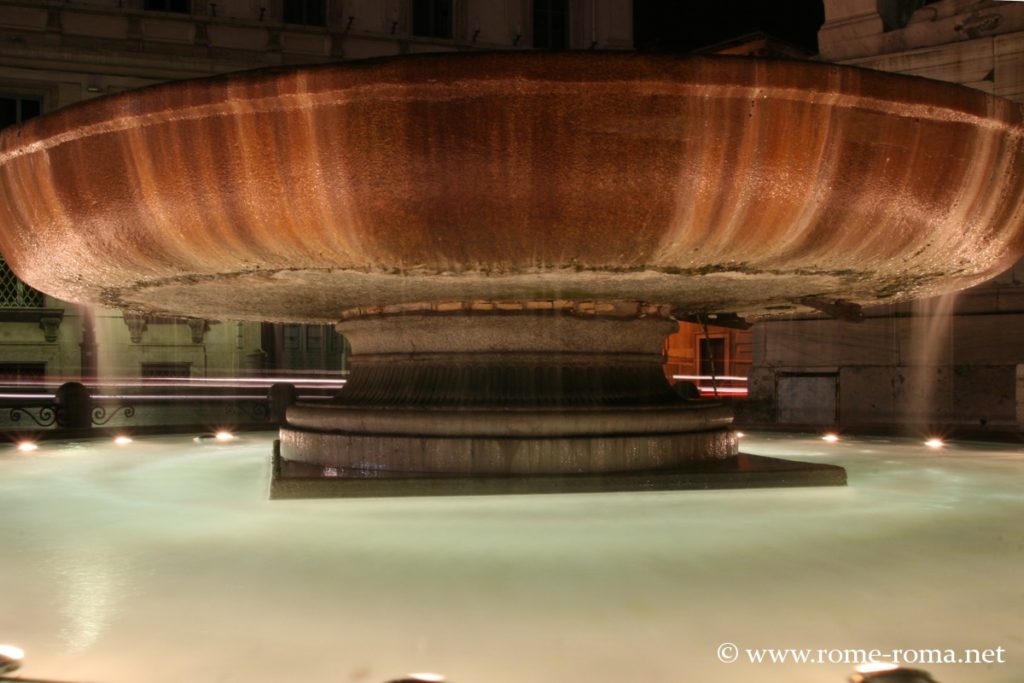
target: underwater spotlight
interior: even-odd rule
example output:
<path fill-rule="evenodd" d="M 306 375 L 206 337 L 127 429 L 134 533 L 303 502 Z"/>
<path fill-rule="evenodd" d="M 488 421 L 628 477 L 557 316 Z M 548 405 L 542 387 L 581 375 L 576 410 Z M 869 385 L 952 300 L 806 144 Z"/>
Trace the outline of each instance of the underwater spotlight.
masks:
<path fill-rule="evenodd" d="M 238 437 L 232 432 L 226 429 L 220 429 L 216 431 L 204 433 L 194 437 L 193 442 L 201 444 L 211 442 L 227 443 L 238 439 Z"/>
<path fill-rule="evenodd" d="M 737 438 L 743 438 L 747 435 L 744 432 L 740 431 L 733 432 Z"/>
<path fill-rule="evenodd" d="M 838 435 L 830 432 L 823 435 L 821 438 L 823 440 L 830 443 L 835 443 L 840 440 Z"/>
<path fill-rule="evenodd" d="M 939 449 L 945 446 L 945 442 L 940 438 L 932 437 L 925 441 L 924 444 L 928 447 L 934 449 Z"/>
<path fill-rule="evenodd" d="M 938 683 L 928 672 L 921 670 L 901 667 L 896 665 L 884 663 L 874 663 L 859 666 L 856 672 L 848 678 L 849 683 Z"/>
<path fill-rule="evenodd" d="M 123 435 L 119 435 L 114 438 L 114 443 L 118 445 L 126 445 L 131 443 L 134 441 L 130 437 Z"/>
<path fill-rule="evenodd" d="M 30 452 L 38 450 L 38 444 L 32 441 L 22 441 L 17 444 L 17 450 L 23 452 Z"/>
<path fill-rule="evenodd" d="M 24 652 L 22 649 L 12 645 L 0 645 L 0 675 L 5 675 L 13 672 L 17 670 L 21 667 L 24 656 Z"/>

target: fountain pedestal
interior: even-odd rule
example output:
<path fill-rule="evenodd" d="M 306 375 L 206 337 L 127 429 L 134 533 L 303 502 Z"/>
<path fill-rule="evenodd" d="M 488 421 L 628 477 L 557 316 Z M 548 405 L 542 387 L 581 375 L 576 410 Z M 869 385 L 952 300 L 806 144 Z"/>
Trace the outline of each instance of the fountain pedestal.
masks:
<path fill-rule="evenodd" d="M 672 390 L 662 371 L 664 337 L 678 329 L 664 308 L 631 302 L 589 302 L 555 301 L 477 302 L 413 305 L 354 311 L 338 328 L 352 344 L 352 372 L 347 386 L 332 404 L 291 406 L 281 433 L 281 455 L 286 459 L 364 472 L 413 472 L 447 474 L 550 474 L 664 469 L 698 461 L 727 459 L 737 454 L 736 436 L 729 430 L 732 411 L 720 403 L 681 400 Z"/>
<path fill-rule="evenodd" d="M 729 467 L 737 459 L 727 409 L 674 397 L 659 369 L 662 338 L 675 329 L 668 311 L 730 313 L 748 320 L 823 308 L 841 311 L 932 296 L 984 282 L 1024 256 L 1024 116 L 1019 104 L 951 84 L 815 62 L 616 53 L 515 52 L 420 55 L 260 72 L 166 84 L 62 109 L 0 132 L 0 251 L 21 280 L 56 297 L 142 314 L 212 319 L 338 324 L 354 348 L 352 381 L 333 405 L 291 407 L 280 439 L 285 459 L 357 471 L 447 474 L 632 472 L 697 463 Z"/>

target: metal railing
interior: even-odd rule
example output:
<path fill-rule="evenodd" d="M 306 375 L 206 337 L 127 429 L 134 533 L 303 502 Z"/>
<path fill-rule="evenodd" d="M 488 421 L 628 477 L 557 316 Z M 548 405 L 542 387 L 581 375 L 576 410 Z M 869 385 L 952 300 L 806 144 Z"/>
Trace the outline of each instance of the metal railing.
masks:
<path fill-rule="evenodd" d="M 744 376 L 718 375 L 694 375 L 674 374 L 671 378 L 675 381 L 685 381 L 695 383 L 701 397 L 738 398 L 748 398 L 748 378 Z"/>
<path fill-rule="evenodd" d="M 297 401 L 327 401 L 346 384 L 343 378 L 273 377 L 231 378 L 171 378 L 81 382 L 69 381 L 58 385 L 51 381 L 30 380 L 10 382 L 0 385 L 0 432 L 14 433 L 60 431 L 88 431 L 93 429 L 144 428 L 150 431 L 185 426 L 269 428 L 283 422 L 285 408 Z"/>

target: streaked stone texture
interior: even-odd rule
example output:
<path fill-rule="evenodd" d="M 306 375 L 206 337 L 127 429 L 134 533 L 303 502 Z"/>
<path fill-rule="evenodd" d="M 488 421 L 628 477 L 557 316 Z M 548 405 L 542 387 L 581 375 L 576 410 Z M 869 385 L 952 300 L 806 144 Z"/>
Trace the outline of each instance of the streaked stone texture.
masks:
<path fill-rule="evenodd" d="M 685 310 L 729 310 L 756 317 L 802 296 L 842 298 L 862 305 L 927 295 L 974 284 L 1009 266 L 1024 248 L 1024 163 L 1020 107 L 962 87 L 832 65 L 705 57 L 506 53 L 421 56 L 174 83 L 71 107 L 0 136 L 0 248 L 26 282 L 62 298 L 148 312 L 243 319 L 333 321 L 351 307 L 448 300 L 493 299 L 645 300 Z"/>

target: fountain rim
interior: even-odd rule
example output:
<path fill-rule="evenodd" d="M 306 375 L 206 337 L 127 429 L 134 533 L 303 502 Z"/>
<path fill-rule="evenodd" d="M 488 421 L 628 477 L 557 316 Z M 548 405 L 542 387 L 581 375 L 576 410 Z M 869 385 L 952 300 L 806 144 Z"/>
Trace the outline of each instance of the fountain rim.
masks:
<path fill-rule="evenodd" d="M 900 117 L 955 122 L 1003 131 L 1013 139 L 1024 139 L 1024 105 L 967 86 L 911 75 L 890 73 L 856 66 L 800 60 L 722 55 L 680 55 L 597 50 L 556 52 L 526 51 L 492 51 L 399 55 L 323 64 L 263 68 L 167 82 L 79 102 L 0 131 L 0 167 L 12 159 L 93 136 L 187 118 L 197 119 L 245 114 L 233 106 L 233 100 L 262 101 L 268 111 L 282 109 L 275 106 L 296 95 L 325 95 L 390 84 L 403 89 L 461 87 L 470 82 L 478 86 L 491 82 L 504 90 L 507 80 L 579 87 L 600 83 L 661 84 L 663 94 L 681 95 L 680 88 L 699 87 L 724 97 L 740 97 L 753 91 L 765 98 L 793 99 L 796 92 L 819 95 L 808 103 L 834 107 L 862 108 Z M 464 74 L 435 73 L 433 65 L 449 68 L 458 63 Z M 786 64 L 784 71 L 768 68 L 772 64 Z M 275 89 L 271 94 L 255 92 L 268 87 Z M 724 74 L 714 65 L 730 66 Z M 699 76 L 714 77 L 718 80 L 700 80 Z M 472 67 L 484 62 L 486 70 Z M 412 64 L 423 65 L 415 69 L 404 68 Z M 320 106 L 340 103 L 334 99 Z M 898 91 L 898 97 L 884 95 Z M 449 82 L 438 81 L 443 74 Z M 778 74 L 792 72 L 783 79 Z"/>

